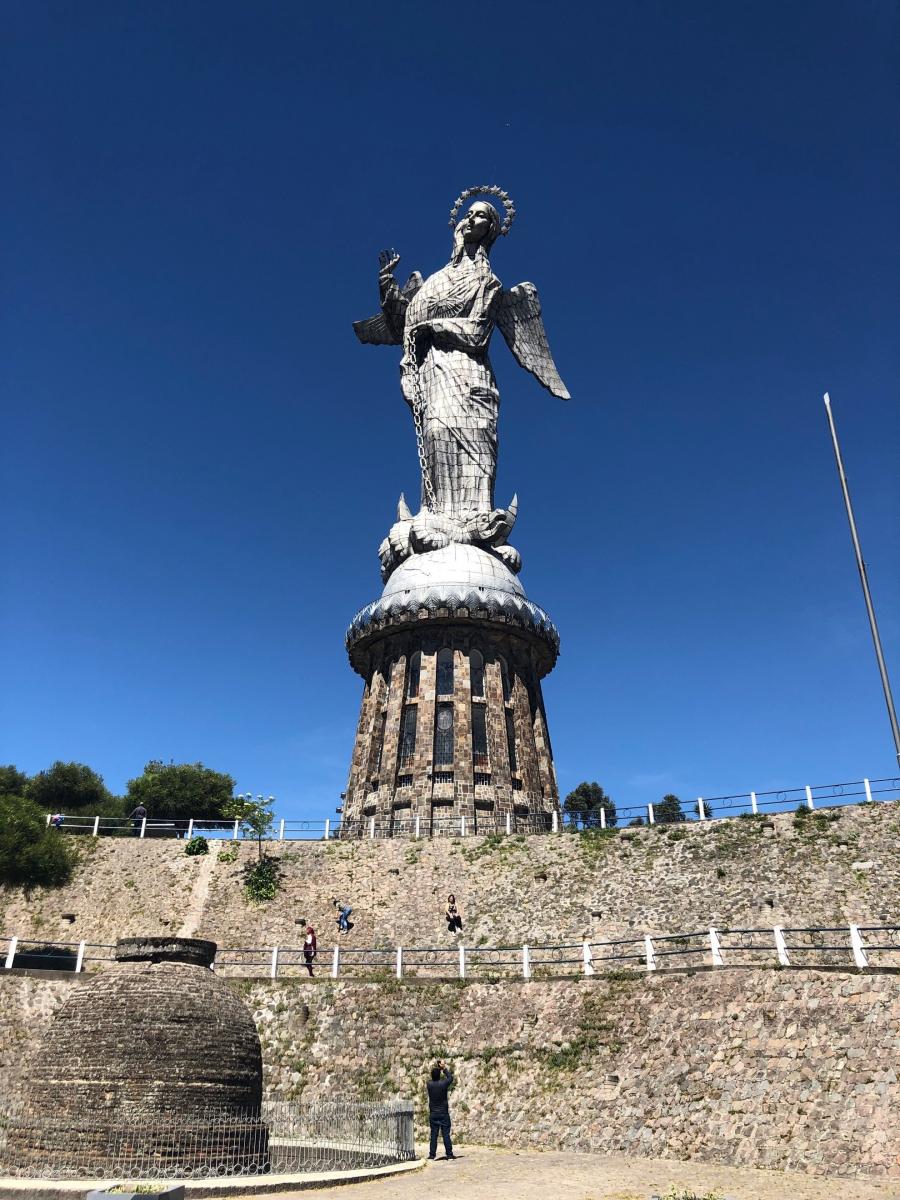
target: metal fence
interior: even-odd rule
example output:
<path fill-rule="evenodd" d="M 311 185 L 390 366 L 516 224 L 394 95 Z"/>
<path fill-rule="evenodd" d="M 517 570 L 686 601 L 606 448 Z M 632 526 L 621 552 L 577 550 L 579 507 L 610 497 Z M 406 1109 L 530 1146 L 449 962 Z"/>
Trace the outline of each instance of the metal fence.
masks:
<path fill-rule="evenodd" d="M 872 804 L 900 798 L 900 776 L 812 786 L 807 785 L 779 790 L 697 798 L 678 808 L 658 803 L 630 806 L 615 805 L 615 815 L 603 808 L 587 812 L 540 813 L 477 811 L 474 817 L 440 815 L 437 809 L 429 815 L 413 815 L 404 809 L 385 817 L 373 815 L 343 822 L 329 820 L 276 820 L 268 841 L 401 838 L 529 835 L 596 828 L 651 825 L 771 814 L 799 809 L 810 811 L 860 803 Z M 197 818 L 178 820 L 47 814 L 47 824 L 59 819 L 59 832 L 73 835 L 130 837 L 140 839 L 204 837 L 233 840 L 256 836 L 246 831 L 239 820 L 211 820 Z"/>
<path fill-rule="evenodd" d="M 772 965 L 821 968 L 900 969 L 900 926 L 850 924 L 839 926 L 712 928 L 670 934 L 644 933 L 608 940 L 489 946 L 458 943 L 435 947 L 374 946 L 364 947 L 341 943 L 319 953 L 312 965 L 312 977 L 382 980 L 388 977 L 434 979 L 552 978 L 613 971 L 642 971 Z M 79 972 L 101 969 L 114 959 L 112 944 L 42 942 L 14 937 L 0 938 L 0 952 L 6 969 L 57 969 Z M 212 968 L 224 977 L 265 978 L 310 977 L 302 946 L 219 947 Z"/>
<path fill-rule="evenodd" d="M 33 1114 L 20 1104 L 9 1104 L 0 1115 L 0 1173 L 25 1178 L 138 1180 L 168 1178 L 187 1179 L 354 1170 L 414 1161 L 413 1106 L 406 1102 L 372 1103 L 326 1102 L 264 1102 L 259 1110 L 231 1113 L 209 1111 L 191 1115 L 128 1113 L 119 1110 L 115 1114 L 81 1113 L 75 1118 Z"/>

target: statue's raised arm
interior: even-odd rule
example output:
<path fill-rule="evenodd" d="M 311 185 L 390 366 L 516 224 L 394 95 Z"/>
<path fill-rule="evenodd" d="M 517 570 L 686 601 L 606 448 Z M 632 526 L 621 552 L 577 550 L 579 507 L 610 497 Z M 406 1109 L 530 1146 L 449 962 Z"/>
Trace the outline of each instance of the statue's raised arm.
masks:
<path fill-rule="evenodd" d="M 450 262 L 425 280 L 416 271 L 401 288 L 393 273 L 401 258 L 394 250 L 384 250 L 379 257 L 379 314 L 353 324 L 358 340 L 367 344 L 402 345 L 401 390 L 413 413 L 422 483 L 421 509 L 414 517 L 403 501 L 395 524 L 380 551 L 385 578 L 407 556 L 456 542 L 480 546 L 503 560 L 514 572 L 522 565 L 518 553 L 505 542 L 517 515 L 515 502 L 504 509 L 494 508 L 499 392 L 488 353 L 493 328 L 498 325 L 516 361 L 557 397 L 570 398 L 551 356 L 536 287 L 525 282 L 506 292 L 490 267 L 489 251 L 497 238 L 509 232 L 516 210 L 507 193 L 494 186 L 467 189 L 457 200 L 449 216 L 454 235 Z M 506 211 L 503 219 L 492 203 L 477 200 L 460 221 L 459 212 L 466 198 L 484 194 L 498 200 Z"/>

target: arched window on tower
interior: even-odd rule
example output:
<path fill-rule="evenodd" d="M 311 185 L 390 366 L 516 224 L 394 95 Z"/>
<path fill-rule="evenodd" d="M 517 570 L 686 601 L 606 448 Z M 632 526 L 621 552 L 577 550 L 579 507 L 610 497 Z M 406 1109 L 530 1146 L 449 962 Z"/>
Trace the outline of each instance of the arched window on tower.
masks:
<path fill-rule="evenodd" d="M 505 659 L 500 656 L 499 663 L 501 672 L 502 688 L 503 697 L 504 701 L 508 701 L 511 696 L 510 677 L 507 663 Z"/>
<path fill-rule="evenodd" d="M 472 650 L 469 655 L 470 671 L 471 693 L 472 697 L 484 697 L 484 658 L 478 650 Z"/>
<path fill-rule="evenodd" d="M 437 656 L 437 696 L 452 695 L 454 690 L 454 651 L 449 648 L 443 648 Z"/>
<path fill-rule="evenodd" d="M 421 652 L 417 651 L 410 657 L 407 672 L 407 683 L 406 694 L 407 698 L 417 698 L 419 693 L 421 664 Z"/>

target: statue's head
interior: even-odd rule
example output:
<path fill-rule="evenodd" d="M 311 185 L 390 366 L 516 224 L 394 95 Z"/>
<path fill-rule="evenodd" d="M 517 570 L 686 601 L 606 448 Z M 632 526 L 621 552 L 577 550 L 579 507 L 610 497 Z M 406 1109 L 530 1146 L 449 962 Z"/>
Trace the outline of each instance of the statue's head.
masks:
<path fill-rule="evenodd" d="M 492 204 L 486 201 L 476 201 L 471 206 L 461 222 L 462 237 L 465 244 L 472 247 L 480 245 L 487 251 L 499 235 L 501 230 L 501 219 L 497 210 Z"/>

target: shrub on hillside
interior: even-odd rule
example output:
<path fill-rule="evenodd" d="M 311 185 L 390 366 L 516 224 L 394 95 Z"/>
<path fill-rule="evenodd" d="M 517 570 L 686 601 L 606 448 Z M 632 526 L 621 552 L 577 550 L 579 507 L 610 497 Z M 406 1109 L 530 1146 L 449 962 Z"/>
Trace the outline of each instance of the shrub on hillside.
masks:
<path fill-rule="evenodd" d="M 224 820 L 226 807 L 231 803 L 235 782 L 230 775 L 214 771 L 199 762 L 191 764 L 166 764 L 153 759 L 145 767 L 142 775 L 127 782 L 127 803 L 129 811 L 139 804 L 144 805 L 151 820 L 162 819 L 187 821 L 192 819 Z"/>
<path fill-rule="evenodd" d="M 21 886 L 27 889 L 37 886 L 58 886 L 70 879 L 73 863 L 73 848 L 60 832 L 47 826 L 46 815 L 35 803 L 21 796 L 7 795 L 0 797 L 0 885 Z"/>
<path fill-rule="evenodd" d="M 40 772 L 28 781 L 25 794 L 46 813 L 60 812 L 64 814 L 118 816 L 122 814 L 122 800 L 116 797 L 106 788 L 102 776 L 83 763 L 56 761 L 46 770 Z"/>
<path fill-rule="evenodd" d="M 196 856 L 207 855 L 209 852 L 209 847 L 207 839 L 201 835 L 195 835 L 186 842 L 184 849 L 184 853 L 188 856 Z"/>

